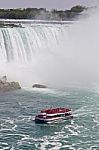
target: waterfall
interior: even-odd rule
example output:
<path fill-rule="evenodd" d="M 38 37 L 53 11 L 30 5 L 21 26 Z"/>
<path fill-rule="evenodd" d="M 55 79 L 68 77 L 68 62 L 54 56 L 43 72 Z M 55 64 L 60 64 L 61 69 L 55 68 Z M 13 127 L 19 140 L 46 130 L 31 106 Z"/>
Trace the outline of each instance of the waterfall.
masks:
<path fill-rule="evenodd" d="M 24 85 L 24 84 L 28 86 L 29 83 L 38 82 L 45 83 L 46 85 L 46 81 L 49 75 L 53 77 L 53 71 L 60 66 L 60 63 L 62 59 L 63 47 L 64 35 L 66 39 L 68 25 L 62 24 L 64 25 L 58 24 L 32 24 L 32 26 L 27 26 L 23 28 L 0 28 L 0 75 L 7 75 L 10 80 L 16 80 L 20 82 Z M 50 69 L 50 73 L 48 73 L 49 71 Z"/>
<path fill-rule="evenodd" d="M 0 61 L 9 62 L 27 62 L 33 59 L 36 54 L 37 56 L 37 53 L 44 53 L 44 51 L 49 53 L 54 51 L 52 50 L 58 45 L 60 41 L 60 37 L 64 35 L 62 35 L 63 29 L 64 28 L 60 26 L 62 25 L 34 25 L 33 27 L 17 28 L 0 28 Z"/>
<path fill-rule="evenodd" d="M 90 17 L 84 20 L 79 20 L 81 21 L 71 24 L 32 24 L 32 26 L 27 26 L 23 28 L 0 28 L 0 75 L 7 75 L 10 80 L 15 80 L 19 81 L 22 85 L 30 86 L 34 83 L 39 83 L 55 87 L 62 87 L 68 84 L 91 84 L 99 82 L 99 71 L 98 67 L 99 61 L 99 30 L 98 12 Z"/>

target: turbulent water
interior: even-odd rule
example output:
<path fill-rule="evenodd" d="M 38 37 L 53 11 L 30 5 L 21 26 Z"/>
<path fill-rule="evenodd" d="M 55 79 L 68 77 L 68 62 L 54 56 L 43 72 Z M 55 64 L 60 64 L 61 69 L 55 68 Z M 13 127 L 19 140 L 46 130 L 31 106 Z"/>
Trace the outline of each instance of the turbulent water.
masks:
<path fill-rule="evenodd" d="M 3 94 L 0 95 L 0 149 L 5 150 L 90 150 L 99 150 L 99 132 L 98 134 L 99 128 L 99 95 L 96 93 L 91 91 L 86 88 L 67 88 L 63 90 L 48 89 L 44 90 L 32 90 L 28 91 L 22 90 L 20 91 Z M 74 117 L 73 119 L 55 123 L 49 124 L 43 125 L 45 124 L 35 124 L 34 119 L 35 115 L 43 108 L 58 107 L 63 107 L 66 106 L 71 108 L 73 113 Z"/>

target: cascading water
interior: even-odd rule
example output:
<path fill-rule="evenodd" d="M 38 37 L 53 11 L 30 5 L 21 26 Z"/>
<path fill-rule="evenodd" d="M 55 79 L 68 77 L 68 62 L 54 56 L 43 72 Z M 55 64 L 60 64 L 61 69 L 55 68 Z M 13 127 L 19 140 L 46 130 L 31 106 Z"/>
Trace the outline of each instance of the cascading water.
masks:
<path fill-rule="evenodd" d="M 1 40 L 0 47 L 0 61 L 9 62 L 28 62 L 28 61 L 33 59 L 34 55 L 38 53 L 44 53 L 42 52 L 46 49 L 48 53 L 48 49 L 50 54 L 51 49 L 55 47 L 58 43 L 59 42 L 59 38 L 61 30 L 60 26 L 58 27 L 54 25 L 50 26 L 46 25 L 47 26 L 42 25 L 38 25 L 36 26 L 24 28 L 1 28 L 0 31 L 0 42 Z"/>
<path fill-rule="evenodd" d="M 56 24 L 51 25 L 47 25 L 41 24 L 42 25 L 37 24 L 39 25 L 33 25 L 32 27 L 18 28 L 1 28 L 0 31 L 0 69 L 1 75 L 6 74 L 9 78 L 10 79 L 19 80 L 24 86 L 24 83 L 26 83 L 28 87 L 28 81 L 39 82 L 37 81 L 42 82 L 42 75 L 39 75 L 44 71 L 43 69 L 45 63 L 45 66 L 49 68 L 50 67 L 51 59 L 54 60 L 56 56 L 57 58 L 58 52 L 58 48 L 60 44 L 63 40 L 61 42 L 62 37 L 64 34 L 64 28 L 68 25 L 61 26 L 63 25 L 54 25 Z M 44 74 L 46 75 L 46 69 Z"/>
<path fill-rule="evenodd" d="M 0 31 L 0 75 L 7 75 L 9 79 L 19 81 L 23 85 L 30 86 L 34 83 L 40 83 L 45 84 L 56 87 L 56 86 L 63 87 L 68 84 L 82 83 L 87 84 L 99 82 L 98 76 L 99 76 L 98 66 L 99 62 L 99 47 L 98 43 L 99 35 L 99 22 L 97 19 L 97 14 L 87 19 L 68 25 L 69 24 L 31 24 L 33 25 L 23 28 L 1 28 Z"/>

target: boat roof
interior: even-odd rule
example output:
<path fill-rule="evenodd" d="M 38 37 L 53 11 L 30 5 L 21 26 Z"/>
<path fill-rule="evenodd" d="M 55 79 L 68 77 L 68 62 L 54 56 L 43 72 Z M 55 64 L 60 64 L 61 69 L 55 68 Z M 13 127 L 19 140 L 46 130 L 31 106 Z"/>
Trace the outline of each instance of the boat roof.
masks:
<path fill-rule="evenodd" d="M 58 113 L 65 113 L 71 111 L 71 109 L 67 108 L 49 108 L 51 109 L 47 109 L 41 110 L 41 113 L 51 114 Z"/>

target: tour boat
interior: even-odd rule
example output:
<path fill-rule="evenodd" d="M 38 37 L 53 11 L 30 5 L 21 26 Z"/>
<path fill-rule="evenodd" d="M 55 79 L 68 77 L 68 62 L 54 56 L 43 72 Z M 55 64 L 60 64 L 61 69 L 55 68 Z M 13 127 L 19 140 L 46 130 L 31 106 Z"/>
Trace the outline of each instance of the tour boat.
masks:
<path fill-rule="evenodd" d="M 71 110 L 72 109 L 66 108 L 51 108 L 49 109 L 41 110 L 41 112 L 35 116 L 35 122 L 38 123 L 50 123 L 56 121 L 63 120 L 71 118 L 73 118 L 73 116 Z"/>

